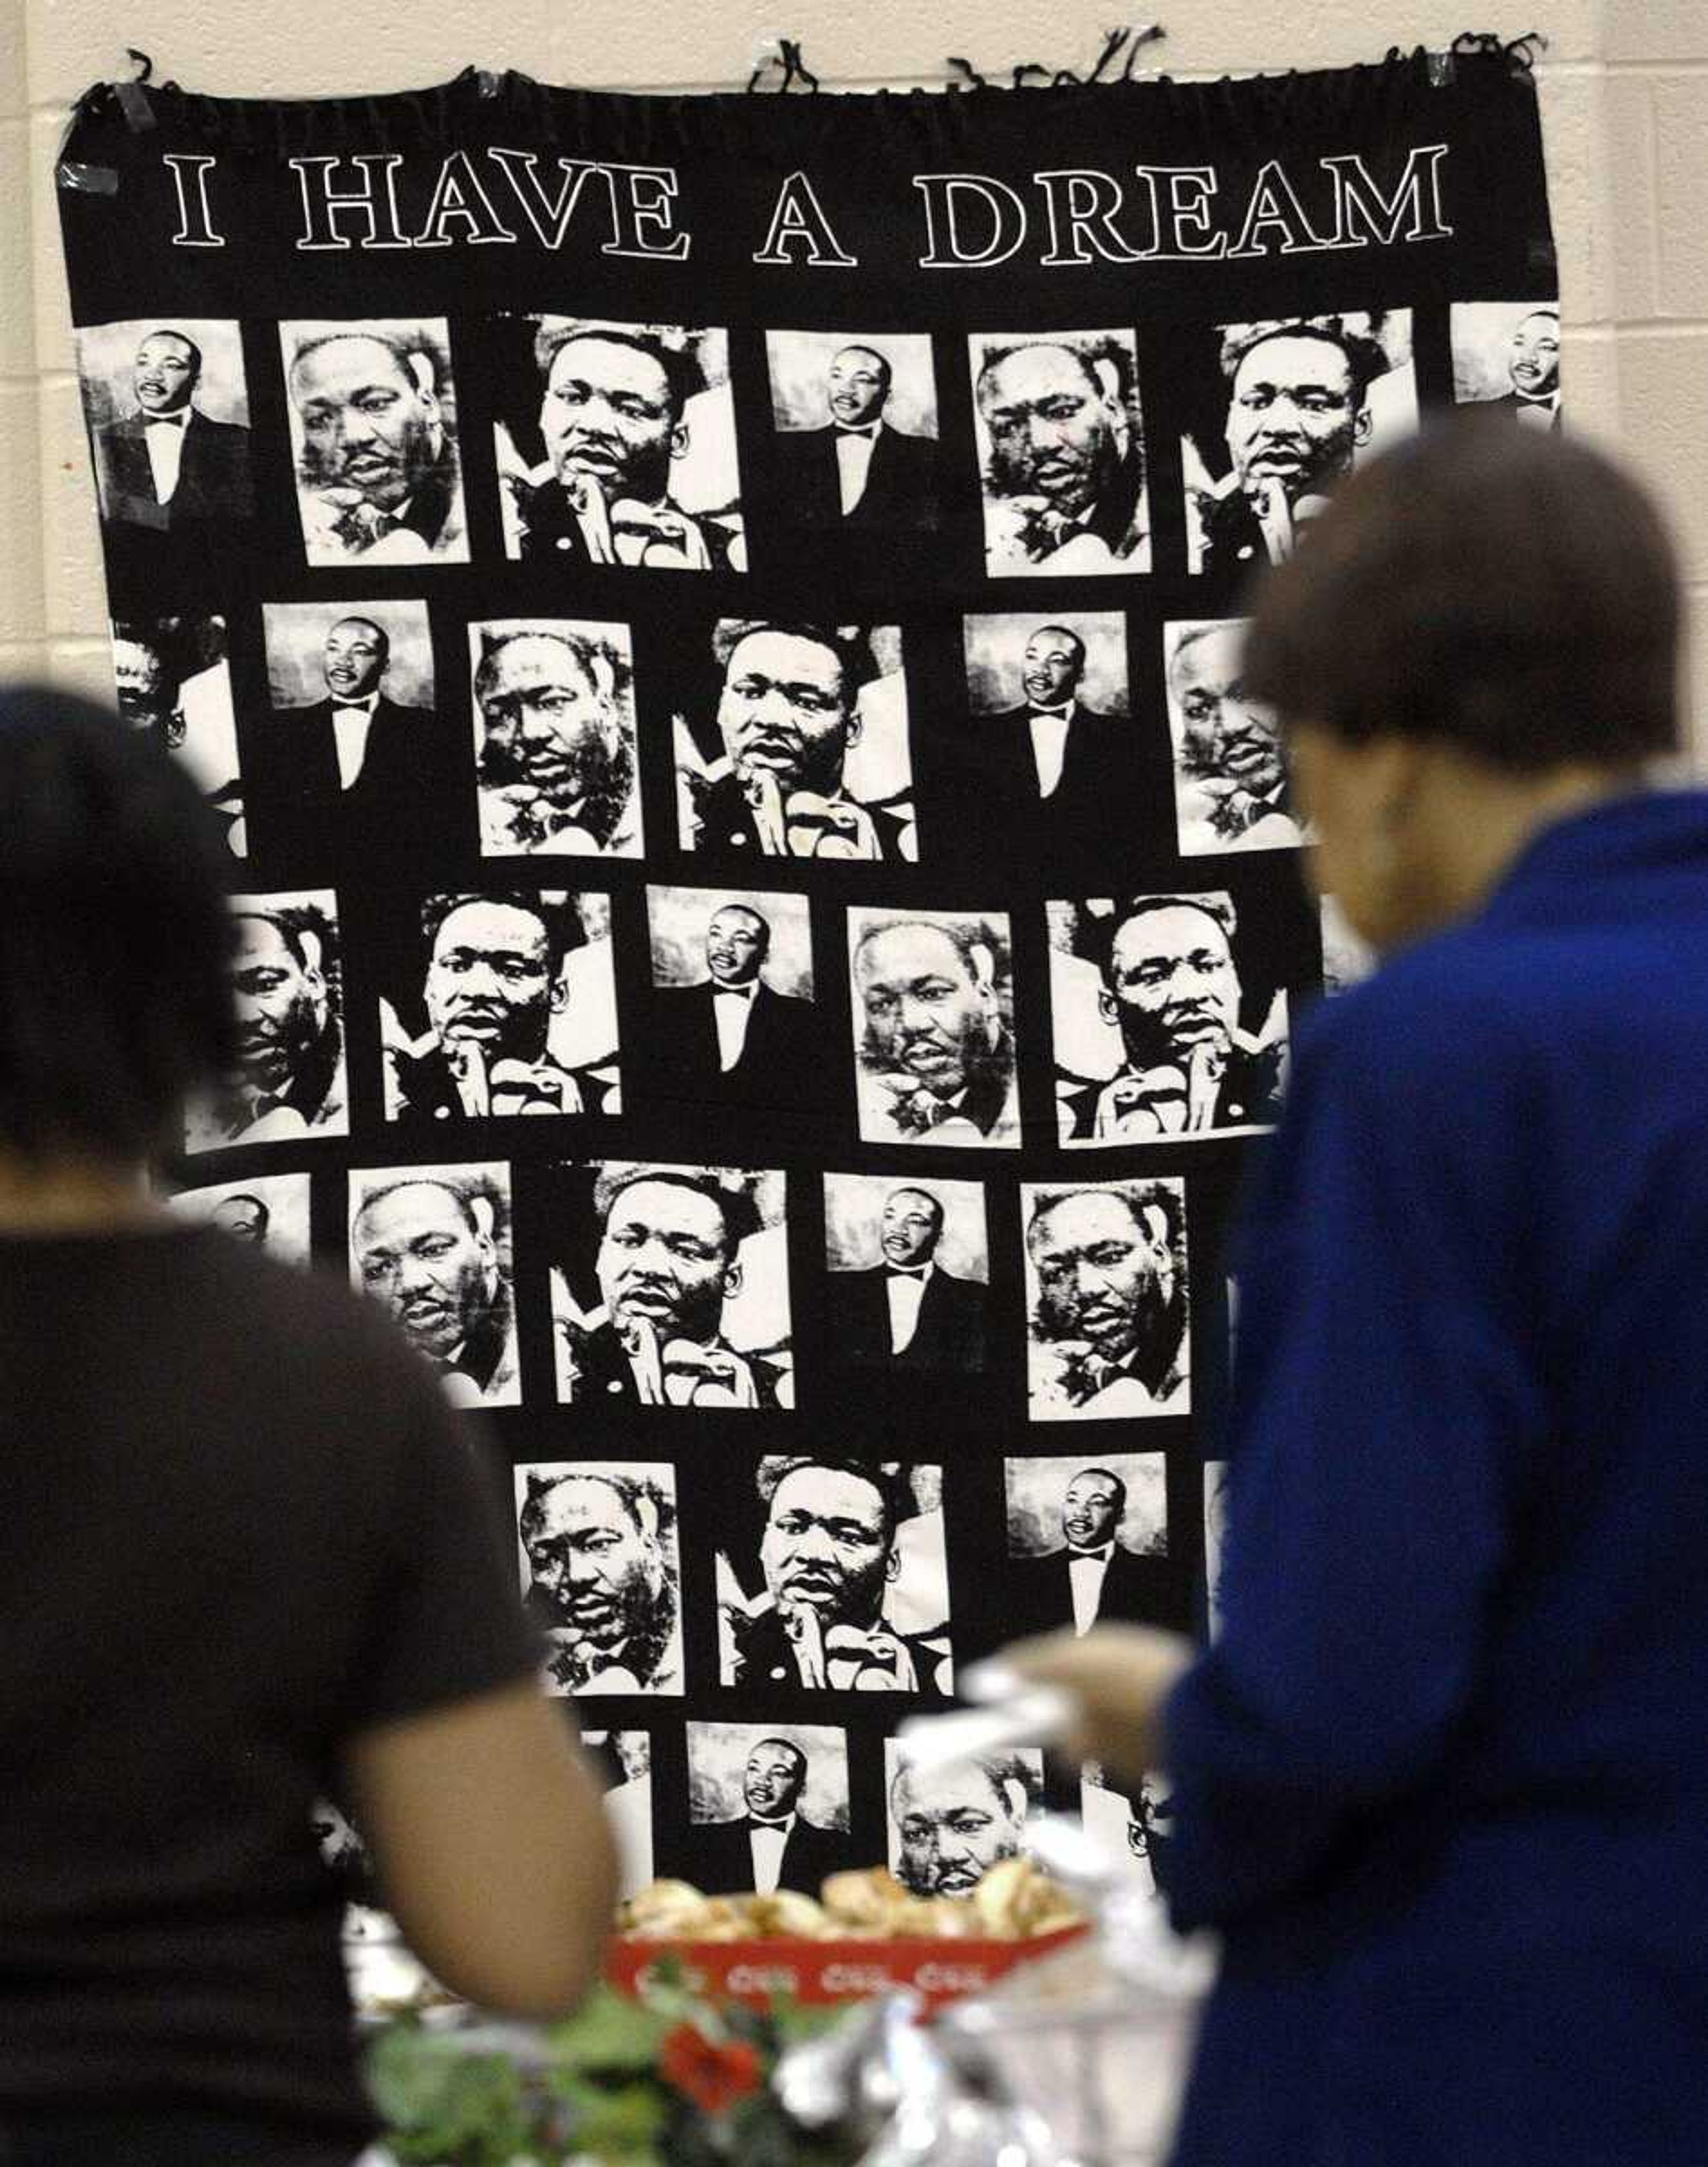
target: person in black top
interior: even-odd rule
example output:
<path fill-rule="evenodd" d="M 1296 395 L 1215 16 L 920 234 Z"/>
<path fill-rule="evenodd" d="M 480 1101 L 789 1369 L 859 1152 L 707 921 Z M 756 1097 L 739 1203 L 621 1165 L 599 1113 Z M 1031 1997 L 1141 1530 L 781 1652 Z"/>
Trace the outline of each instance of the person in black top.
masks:
<path fill-rule="evenodd" d="M 184 1226 L 148 1197 L 140 1169 L 193 1092 L 234 1057 L 220 844 L 190 782 L 156 747 L 69 696 L 32 689 L 0 695 L 1 973 L 7 988 L 0 1081 L 0 1436 L 8 1499 L 0 1533 L 0 2148 L 9 2166 L 344 2167 L 377 2126 L 358 2077 L 339 1947 L 343 1894 L 317 1852 L 316 1800 L 336 1790 L 372 1852 L 388 1903 L 419 1956 L 453 1992 L 524 2015 L 563 2012 L 593 1977 L 616 1883 L 595 1788 L 533 1677 L 536 1658 L 491 1498 L 431 1375 L 382 1318 L 325 1275 L 288 1271 L 211 1229 Z"/>

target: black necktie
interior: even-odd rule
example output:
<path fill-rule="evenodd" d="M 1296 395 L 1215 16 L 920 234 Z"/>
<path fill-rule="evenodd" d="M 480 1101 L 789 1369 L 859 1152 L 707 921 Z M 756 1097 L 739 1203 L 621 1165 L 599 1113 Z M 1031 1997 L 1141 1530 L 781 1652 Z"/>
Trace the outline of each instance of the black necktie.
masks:
<path fill-rule="evenodd" d="M 877 432 L 878 425 L 859 427 L 838 425 L 838 432 L 840 436 L 849 437 L 855 437 L 874 439 Z"/>
<path fill-rule="evenodd" d="M 181 412 L 168 415 L 148 416 L 145 416 L 145 426 L 148 427 L 164 427 L 181 429 L 184 427 L 187 417 Z"/>

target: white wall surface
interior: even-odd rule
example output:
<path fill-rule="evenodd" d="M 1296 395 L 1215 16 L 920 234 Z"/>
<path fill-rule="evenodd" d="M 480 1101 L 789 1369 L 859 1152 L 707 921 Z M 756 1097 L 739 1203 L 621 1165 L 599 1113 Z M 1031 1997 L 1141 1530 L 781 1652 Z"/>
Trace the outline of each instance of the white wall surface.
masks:
<path fill-rule="evenodd" d="M 1020 60 L 1088 67 L 1112 13 L 1104 0 L 870 0 L 857 9 L 809 0 L 525 0 L 476 12 L 454 0 L 0 0 L 0 469 L 11 527 L 0 560 L 0 676 L 29 670 L 108 691 L 102 573 L 59 254 L 51 166 L 71 101 L 93 80 L 131 72 L 121 40 L 148 51 L 158 78 L 219 94 L 296 96 L 388 91 L 445 80 L 466 64 L 517 67 L 547 81 L 632 89 L 724 89 L 744 82 L 764 41 L 793 35 L 828 89 L 941 82 L 947 54 L 962 54 L 992 78 Z M 1708 0 L 1548 0 L 1494 26 L 1509 36 L 1538 28 L 1550 42 L 1539 73 L 1566 330 L 1565 379 L 1571 423 L 1621 448 L 1660 490 L 1676 524 L 1696 623 L 1708 626 Z M 1360 0 L 1166 0 L 1167 37 L 1141 58 L 1182 77 L 1377 60 L 1390 45 L 1446 46 L 1459 30 L 1491 27 L 1467 3 Z M 1708 760 L 1708 636 L 1698 632 L 1690 676 L 1696 746 Z"/>

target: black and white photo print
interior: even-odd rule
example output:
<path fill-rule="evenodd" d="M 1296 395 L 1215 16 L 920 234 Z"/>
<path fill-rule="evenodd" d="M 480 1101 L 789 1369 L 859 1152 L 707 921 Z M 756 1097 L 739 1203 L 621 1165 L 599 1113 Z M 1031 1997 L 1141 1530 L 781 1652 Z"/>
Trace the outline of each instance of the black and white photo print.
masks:
<path fill-rule="evenodd" d="M 1150 518 L 1134 335 L 1129 331 L 1100 331 L 1048 334 L 976 335 L 970 340 L 976 437 L 983 488 L 986 569 L 993 576 L 1078 576 L 1143 572 L 1150 570 Z"/>
<path fill-rule="evenodd" d="M 1454 303 L 1449 315 L 1455 400 L 1477 404 L 1529 427 L 1558 432 L 1562 425 L 1560 368 L 1560 315 L 1557 302 Z"/>
<path fill-rule="evenodd" d="M 590 564 L 698 571 L 746 570 L 745 538 L 726 331 L 547 315 L 501 319 L 496 332 L 500 382 L 494 440 L 507 555 L 563 566 Z"/>
<path fill-rule="evenodd" d="M 468 556 L 448 328 L 443 318 L 284 321 L 280 334 L 299 511 L 307 563 L 313 567 L 468 563 Z"/>
<path fill-rule="evenodd" d="M 643 848 L 631 635 L 627 625 L 561 619 L 510 619 L 477 622 L 469 628 L 481 850 L 485 856 L 552 855 L 639 856 Z"/>
<path fill-rule="evenodd" d="M 1319 901 L 1322 944 L 1322 983 L 1325 995 L 1343 993 L 1370 975 L 1378 961 L 1373 949 L 1355 930 L 1336 898 L 1325 893 Z"/>
<path fill-rule="evenodd" d="M 1334 483 L 1363 459 L 1418 427 L 1418 408 L 1409 309 L 1274 319 L 1215 326 L 1203 342 L 1203 364 L 1219 379 L 1203 401 L 1207 421 L 1182 441 L 1190 570 L 1238 581 L 1265 562 L 1278 562 L 1292 554 L 1299 529 L 1320 511 Z"/>
<path fill-rule="evenodd" d="M 615 1113 L 620 1110 L 616 1010 L 610 941 L 610 898 L 601 894 L 491 887 L 429 896 L 420 912 L 420 976 L 379 1005 L 386 1118 L 401 1120 Z"/>
<path fill-rule="evenodd" d="M 234 937 L 229 970 L 237 1030 L 236 1062 L 232 1072 L 190 1106 L 187 1120 L 186 1149 L 193 1153 L 235 1143 L 299 1142 L 311 1138 L 344 1136 L 349 1129 L 337 901 L 331 890 L 312 890 L 230 898 Z"/>
<path fill-rule="evenodd" d="M 548 1691 L 576 1698 L 598 1693 L 679 1694 L 683 1691 L 679 1562 L 674 1469 L 662 1465 L 579 1460 L 518 1465 L 513 1476 L 523 1601 L 546 1650 L 544 1680 Z"/>
<path fill-rule="evenodd" d="M 600 1789 L 602 1811 L 617 1849 L 619 1900 L 627 1900 L 648 1886 L 654 1878 L 651 1734 L 642 1730 L 605 1730 L 583 1728 L 579 1740 Z"/>
<path fill-rule="evenodd" d="M 895 627 L 834 626 L 798 620 L 723 620 L 717 624 L 711 640 L 718 678 L 714 713 L 676 718 L 675 748 L 679 838 L 686 850 L 784 857 L 911 861 L 917 857 L 907 695 L 900 631 Z"/>
<path fill-rule="evenodd" d="M 112 621 L 111 633 L 117 706 L 122 719 L 172 753 L 188 769 L 223 826 L 227 844 L 235 858 L 246 856 L 249 834 L 227 659 L 227 632 L 224 617 L 202 615 L 151 616 Z"/>
<path fill-rule="evenodd" d="M 1213 1638 L 1219 1627 L 1222 1559 L 1226 1525 L 1228 1468 L 1225 1461 L 1208 1460 L 1203 1466 L 1203 1487 L 1204 1564 L 1208 1623 Z"/>
<path fill-rule="evenodd" d="M 1003 1586 L 1004 1626 L 1016 1636 L 1071 1629 L 1081 1636 L 1098 1622 L 1144 1620 L 1151 1586 L 1140 1560 L 1167 1552 L 1165 1455 L 1110 1453 L 1096 1458 L 1026 1458 L 1005 1460 L 1008 1566 Z"/>
<path fill-rule="evenodd" d="M 438 710 L 431 627 L 425 602 L 401 600 L 266 604 L 262 611 L 268 682 L 268 713 L 245 727 L 243 768 L 249 829 L 256 852 L 296 864 L 327 854 L 353 866 L 408 850 L 441 854 L 466 845 L 473 831 L 473 769 L 466 729 L 455 715 Z"/>
<path fill-rule="evenodd" d="M 766 336 L 773 411 L 785 494 L 780 508 L 784 524 L 864 533 L 935 527 L 939 522 L 937 400 L 929 336 L 896 332 L 856 337 L 840 332 L 772 331 Z"/>
<path fill-rule="evenodd" d="M 846 1735 L 837 1728 L 790 1723 L 691 1722 L 686 1725 L 689 1830 L 686 1878 L 707 1894 L 771 1894 L 787 1889 L 817 1899 L 823 1880 L 858 1864 L 849 1836 L 849 1783 Z"/>
<path fill-rule="evenodd" d="M 305 1269 L 310 1261 L 310 1177 L 304 1172 L 258 1176 L 181 1191 L 166 1199 L 174 1214 L 193 1223 L 209 1225 L 278 1262 Z"/>
<path fill-rule="evenodd" d="M 996 849 L 1078 863 L 1132 848 L 1139 786 L 1129 707 L 1125 617 L 1119 612 L 1070 611 L 970 615 L 964 628 L 968 697 L 975 725 L 968 810 Z"/>
<path fill-rule="evenodd" d="M 1035 1747 L 928 1770 L 912 1766 L 903 1748 L 892 1738 L 885 1741 L 889 1865 L 895 1876 L 912 1895 L 926 1899 L 970 1895 L 991 1866 L 1026 1853 L 1029 1822 L 1042 1806 L 1043 1756 Z"/>
<path fill-rule="evenodd" d="M 1061 1138 L 1069 1146 L 1114 1145 L 1176 1136 L 1195 1136 L 1271 1126 L 1278 1116 L 1287 1059 L 1288 1004 L 1285 989 L 1257 982 L 1251 967 L 1241 972 L 1237 914 L 1230 895 L 1218 890 L 1047 905 L 1057 1102 Z"/>
<path fill-rule="evenodd" d="M 1162 1884 L 1172 1819 L 1172 1803 L 1163 1779 L 1153 1771 L 1129 1789 L 1122 1788 L 1098 1762 L 1081 1764 L 1081 1814 L 1085 1833 L 1112 1862 L 1125 1862 L 1140 1876 L 1140 1884 L 1155 1893 Z"/>
<path fill-rule="evenodd" d="M 802 1455 L 762 1460 L 756 1479 L 759 1533 L 756 1555 L 718 1557 L 721 1679 L 727 1687 L 945 1696 L 954 1690 L 948 1578 L 940 1468 Z"/>
<path fill-rule="evenodd" d="M 79 327 L 75 338 L 84 413 L 93 451 L 101 518 L 105 527 L 174 536 L 248 522 L 253 512 L 249 406 L 239 323 L 198 317 L 115 321 Z"/>
<path fill-rule="evenodd" d="M 567 1258 L 551 1268 L 551 1288 L 558 1399 L 569 1406 L 590 1407 L 624 1401 L 642 1405 L 733 1409 L 790 1407 L 794 1394 L 784 1178 L 780 1173 L 743 1171 L 716 1167 L 612 1162 L 574 1168 L 579 1186 L 561 1228 Z"/>
<path fill-rule="evenodd" d="M 822 1035 L 816 999 L 809 906 L 804 895 L 656 886 L 647 890 L 653 996 L 645 1044 L 659 1088 L 672 1098 L 710 1105 L 774 1110 L 812 1084 L 819 1067 Z"/>
<path fill-rule="evenodd" d="M 521 1401 L 515 1321 L 510 1169 L 502 1163 L 353 1169 L 349 1175 L 349 1239 L 352 1277 L 357 1286 L 383 1304 L 411 1343 L 439 1375 L 447 1394 L 458 1405 L 514 1406 Z"/>
<path fill-rule="evenodd" d="M 824 1179 L 826 1266 L 830 1274 L 828 1355 L 840 1365 L 895 1371 L 977 1372 L 986 1365 L 990 1266 L 985 1195 L 980 1184 L 933 1177 L 920 1182 L 891 1175 L 826 1174 Z"/>
<path fill-rule="evenodd" d="M 1029 1333 L 1028 1405 L 1033 1421 L 1132 1417 L 1187 1413 L 1191 1407 L 1188 1270 L 1184 1183 L 1176 1179 L 1157 1178 L 1081 1184 L 1027 1184 L 1023 1187 L 1023 1231 Z"/>
<path fill-rule="evenodd" d="M 1245 621 L 1220 619 L 1171 622 L 1164 628 L 1164 665 L 1174 767 L 1179 853 L 1184 857 L 1241 850 L 1296 848 L 1309 838 L 1294 806 L 1279 720 L 1273 709 L 1247 691 L 1241 675 Z"/>
<path fill-rule="evenodd" d="M 1021 1136 L 1015 1070 L 1010 939 L 1007 914 L 852 909 L 849 913 L 849 961 L 859 1135 L 865 1142 L 1017 1147 Z"/>

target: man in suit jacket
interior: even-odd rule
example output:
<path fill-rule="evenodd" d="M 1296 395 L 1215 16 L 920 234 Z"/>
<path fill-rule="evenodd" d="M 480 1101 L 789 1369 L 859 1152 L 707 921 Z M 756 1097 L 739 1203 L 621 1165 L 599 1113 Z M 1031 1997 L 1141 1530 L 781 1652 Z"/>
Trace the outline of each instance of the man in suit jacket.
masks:
<path fill-rule="evenodd" d="M 451 718 L 389 699 L 382 688 L 389 666 L 389 639 L 385 629 L 371 617 L 353 614 L 334 622 L 326 635 L 322 660 L 328 697 L 310 705 L 279 710 L 251 732 L 245 764 L 251 850 L 301 861 L 452 850 L 473 837 L 471 755 L 463 732 Z"/>
<path fill-rule="evenodd" d="M 674 1094 L 719 1105 L 791 1109 L 808 1092 L 818 1057 L 820 1029 L 813 1003 L 775 991 L 762 977 L 772 937 L 769 920 L 751 903 L 732 903 L 716 909 L 706 925 L 705 954 L 709 978 L 696 986 L 660 990 L 656 996 L 653 1041 L 658 1076 Z"/>
<path fill-rule="evenodd" d="M 851 795 L 845 776 L 849 755 L 862 735 L 861 690 L 879 674 L 866 633 L 802 620 L 749 620 L 721 623 L 712 645 L 723 672 L 717 717 L 723 760 L 689 777 L 683 845 L 687 849 L 788 856 L 892 861 L 917 856 L 911 821 L 911 789 L 889 804 L 864 803 Z"/>
<path fill-rule="evenodd" d="M 768 1894 L 783 1888 L 817 1897 L 822 1880 L 857 1863 L 849 1837 L 812 1822 L 799 1809 L 809 1766 L 805 1751 L 792 1739 L 772 1735 L 758 1740 L 748 1756 L 742 1779 L 746 1815 L 739 1820 L 693 1825 L 690 1834 L 690 1878 L 707 1894 L 757 1892 Z"/>
<path fill-rule="evenodd" d="M 1114 1078 L 1064 1094 L 1063 1125 L 1072 1141 L 1148 1141 L 1160 1136 L 1272 1125 L 1278 1119 L 1286 1049 L 1278 999 L 1261 1037 L 1240 1026 L 1242 988 L 1230 945 L 1237 921 L 1231 898 L 1224 892 L 1136 898 L 1116 911 L 1102 957 L 1101 1014 L 1119 1029 L 1125 1057 Z"/>
<path fill-rule="evenodd" d="M 932 440 L 899 431 L 883 417 L 893 381 L 888 358 L 870 346 L 850 345 L 833 357 L 825 389 L 832 421 L 822 428 L 790 432 L 784 440 L 789 499 L 784 516 L 801 524 L 871 532 L 937 524 L 937 448 Z"/>
<path fill-rule="evenodd" d="M 948 1689 L 951 1667 L 946 1619 L 924 1633 L 906 1634 L 891 1621 L 889 1593 L 903 1568 L 897 1530 L 920 1509 L 912 1480 L 872 1462 L 802 1457 L 764 1461 L 757 1486 L 768 1515 L 759 1551 L 764 1593 L 750 1603 L 726 1599 L 720 1620 L 722 1682 L 732 1687 L 899 1693 L 940 1698 Z"/>
<path fill-rule="evenodd" d="M 1011 847 L 1020 854 L 1081 863 L 1089 854 L 1106 855 L 1131 846 L 1138 784 L 1133 764 L 1132 734 L 1125 718 L 1091 709 L 1079 697 L 1087 659 L 1085 644 L 1071 628 L 1046 623 L 1030 633 L 1023 654 L 1020 676 L 1025 702 L 986 717 L 977 739 L 977 768 L 968 786 L 970 799 L 1007 829 Z"/>
<path fill-rule="evenodd" d="M 103 517 L 166 532 L 202 524 L 248 518 L 253 510 L 246 428 L 213 420 L 193 404 L 204 361 L 199 346 L 182 332 L 163 328 L 147 334 L 137 349 L 133 366 L 133 384 L 138 411 L 96 432 Z"/>
<path fill-rule="evenodd" d="M 512 476 L 521 559 L 567 566 L 594 563 L 696 570 L 746 570 L 736 473 L 727 472 L 728 501 L 717 517 L 690 511 L 670 495 L 671 468 L 688 452 L 690 432 L 685 411 L 691 397 L 706 388 L 697 364 L 687 354 L 646 336 L 605 326 L 556 325 L 542 330 L 535 347 L 543 385 L 539 421 L 549 468 L 539 475 Z"/>
<path fill-rule="evenodd" d="M 833 1297 L 838 1324 L 834 1343 L 847 1362 L 906 1370 L 979 1370 L 984 1367 L 988 1291 L 984 1285 L 949 1274 L 935 1259 L 944 1221 L 942 1203 L 928 1188 L 902 1185 L 886 1197 L 878 1227 L 881 1264 L 837 1274 Z"/>
<path fill-rule="evenodd" d="M 1081 1635 L 1100 1621 L 1143 1619 L 1145 1605 L 1145 1575 L 1140 1561 L 1117 1538 L 1127 1502 L 1126 1486 L 1115 1474 L 1099 1465 L 1079 1470 L 1068 1484 L 1060 1513 L 1065 1550 L 1012 1562 L 1003 1591 L 1004 1608 L 1025 1622 L 1014 1630 L 1043 1634 L 1069 1627 Z"/>
<path fill-rule="evenodd" d="M 787 1359 L 732 1347 L 722 1333 L 724 1304 L 742 1288 L 742 1242 L 760 1223 L 749 1188 L 735 1177 L 723 1179 L 707 1170 L 636 1163 L 606 1168 L 594 1184 L 594 1205 L 601 1230 L 595 1268 L 603 1312 L 560 1318 L 560 1395 L 576 1406 L 616 1399 L 660 1407 L 775 1407 L 787 1392 Z"/>

